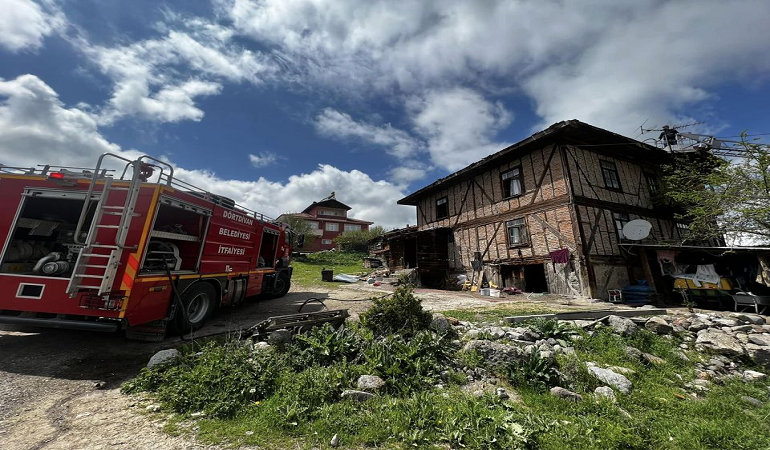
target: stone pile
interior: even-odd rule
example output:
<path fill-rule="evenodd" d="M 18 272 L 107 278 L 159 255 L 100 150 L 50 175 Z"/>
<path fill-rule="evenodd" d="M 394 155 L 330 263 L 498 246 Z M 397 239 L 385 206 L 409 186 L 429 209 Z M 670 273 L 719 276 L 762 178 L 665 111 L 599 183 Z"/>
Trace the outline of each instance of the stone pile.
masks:
<path fill-rule="evenodd" d="M 616 316 L 609 316 L 595 321 L 573 321 L 572 325 L 581 327 L 591 334 L 601 327 L 606 327 L 623 336 L 632 336 L 644 329 L 670 339 L 681 339 L 680 350 L 676 354 L 679 358 L 689 361 L 688 352 L 693 356 L 697 356 L 695 379 L 686 385 L 693 392 L 707 391 L 711 382 L 732 377 L 750 381 L 760 380 L 766 377 L 765 373 L 745 367 L 755 365 L 770 371 L 770 326 L 764 316 L 752 314 L 715 312 L 678 315 L 627 318 Z M 575 350 L 567 340 L 541 337 L 537 331 L 525 326 L 509 327 L 486 323 L 461 322 L 453 324 L 455 329 L 465 340 L 464 350 L 477 352 L 491 368 L 515 360 L 523 360 L 536 349 L 543 358 L 551 358 L 559 353 L 574 354 Z M 585 362 L 586 369 L 604 385 L 597 389 L 593 396 L 614 401 L 615 392 L 628 393 L 634 388 L 628 377 L 635 373 L 632 369 L 612 366 L 603 367 L 591 362 Z M 647 366 L 661 365 L 667 362 L 658 356 L 628 346 L 625 353 L 631 358 Z M 550 391 L 555 396 L 579 402 L 583 397 L 562 387 L 556 387 Z M 485 371 L 466 370 L 469 380 L 489 381 Z M 581 335 L 574 335 L 571 340 L 579 339 Z"/>

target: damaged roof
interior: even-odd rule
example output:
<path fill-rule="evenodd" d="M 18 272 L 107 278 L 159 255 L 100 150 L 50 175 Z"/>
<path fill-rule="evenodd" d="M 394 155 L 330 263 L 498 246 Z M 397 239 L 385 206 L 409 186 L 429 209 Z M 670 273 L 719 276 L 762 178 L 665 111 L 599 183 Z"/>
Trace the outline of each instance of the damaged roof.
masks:
<path fill-rule="evenodd" d="M 500 159 L 507 157 L 512 157 L 517 153 L 523 154 L 527 151 L 554 143 L 574 145 L 589 145 L 596 150 L 613 153 L 620 156 L 619 152 L 624 152 L 622 156 L 629 159 L 638 159 L 642 157 L 648 161 L 666 160 L 669 155 L 663 150 L 650 145 L 592 125 L 574 119 L 556 123 L 545 129 L 536 133 L 525 139 L 507 147 L 437 181 L 401 199 L 397 203 L 403 205 L 416 205 L 419 199 L 431 193 L 442 189 L 446 186 L 463 181 L 498 164 Z M 642 156 L 637 152 L 628 152 L 630 146 L 645 152 Z"/>

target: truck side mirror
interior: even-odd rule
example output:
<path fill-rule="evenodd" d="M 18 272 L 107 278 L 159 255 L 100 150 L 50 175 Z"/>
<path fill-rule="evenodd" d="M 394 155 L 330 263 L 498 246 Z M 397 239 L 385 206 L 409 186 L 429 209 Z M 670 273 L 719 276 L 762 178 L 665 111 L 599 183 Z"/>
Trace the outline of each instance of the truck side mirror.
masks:
<path fill-rule="evenodd" d="M 303 248 L 305 241 L 305 236 L 304 234 L 300 234 L 297 238 L 297 248 L 299 249 Z"/>

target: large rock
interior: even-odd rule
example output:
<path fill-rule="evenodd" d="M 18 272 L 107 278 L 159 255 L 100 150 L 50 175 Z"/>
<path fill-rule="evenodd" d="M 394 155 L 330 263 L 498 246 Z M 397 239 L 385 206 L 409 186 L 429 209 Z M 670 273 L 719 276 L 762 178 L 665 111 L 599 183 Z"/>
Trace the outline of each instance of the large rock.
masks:
<path fill-rule="evenodd" d="M 587 368 L 595 377 L 601 381 L 614 387 L 622 393 L 628 393 L 631 391 L 632 385 L 631 381 L 623 375 L 622 375 L 611 370 L 602 368 L 592 364 L 593 363 L 587 363 Z"/>
<path fill-rule="evenodd" d="M 280 329 L 272 332 L 268 335 L 268 344 L 273 345 L 282 346 L 291 342 L 292 338 L 292 332 L 287 329 Z"/>
<path fill-rule="evenodd" d="M 555 396 L 564 399 L 577 402 L 583 400 L 581 395 L 564 388 L 556 386 L 550 389 L 550 393 Z"/>
<path fill-rule="evenodd" d="M 757 364 L 769 370 L 770 370 L 770 347 L 762 346 L 757 345 L 749 342 L 746 346 L 746 351 L 749 357 Z"/>
<path fill-rule="evenodd" d="M 643 357 L 643 352 L 636 348 L 631 346 L 626 346 L 625 351 L 626 355 L 631 359 L 636 360 L 641 362 Z"/>
<path fill-rule="evenodd" d="M 673 327 L 664 319 L 658 316 L 654 316 L 647 320 L 645 324 L 645 328 L 657 334 L 662 335 L 667 335 L 673 333 Z"/>
<path fill-rule="evenodd" d="M 376 391 L 380 389 L 386 385 L 385 381 L 381 378 L 377 376 L 373 375 L 361 375 L 357 381 L 357 385 L 358 389 L 365 391 Z"/>
<path fill-rule="evenodd" d="M 152 356 L 147 364 L 147 368 L 152 368 L 159 365 L 166 364 L 173 364 L 182 355 L 179 351 L 175 349 L 166 349 L 158 352 Z"/>
<path fill-rule="evenodd" d="M 597 397 L 603 398 L 608 400 L 613 403 L 617 401 L 613 389 L 607 386 L 601 386 L 596 388 L 594 392 Z"/>
<path fill-rule="evenodd" d="M 738 313 L 733 313 L 729 315 L 735 319 L 745 323 L 749 323 L 757 325 L 762 325 L 766 323 L 766 320 L 761 316 L 756 314 Z"/>
<path fill-rule="evenodd" d="M 717 353 L 727 356 L 739 356 L 744 354 L 744 350 L 739 341 L 732 335 L 712 329 L 699 332 L 696 341 L 696 345 L 700 345 Z"/>
<path fill-rule="evenodd" d="M 340 396 L 344 399 L 348 398 L 358 402 L 364 402 L 371 399 L 375 397 L 375 394 L 363 391 L 355 390 L 344 390 Z"/>
<path fill-rule="evenodd" d="M 475 351 L 485 359 L 487 363 L 493 366 L 507 363 L 513 360 L 521 360 L 524 355 L 524 351 L 518 347 L 514 346 L 486 340 L 471 340 L 462 348 L 466 351 Z"/>
<path fill-rule="evenodd" d="M 638 327 L 634 322 L 629 319 L 618 316 L 612 315 L 607 318 L 608 324 L 615 332 L 624 336 L 631 336 L 635 335 L 638 331 Z"/>
<path fill-rule="evenodd" d="M 753 344 L 766 347 L 770 347 L 770 335 L 758 334 L 752 334 L 748 336 L 749 343 L 750 342 Z"/>
<path fill-rule="evenodd" d="M 452 327 L 451 323 L 445 316 L 438 314 L 433 316 L 433 319 L 430 324 L 430 328 L 440 334 L 444 334 L 450 331 Z"/>

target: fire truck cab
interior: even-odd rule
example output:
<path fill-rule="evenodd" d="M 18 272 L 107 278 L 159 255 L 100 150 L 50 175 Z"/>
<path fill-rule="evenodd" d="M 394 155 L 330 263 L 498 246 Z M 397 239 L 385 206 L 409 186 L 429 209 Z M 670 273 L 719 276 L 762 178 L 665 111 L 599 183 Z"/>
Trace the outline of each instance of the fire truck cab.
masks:
<path fill-rule="evenodd" d="M 289 261 L 293 234 L 288 226 L 236 204 L 230 199 L 207 192 L 176 178 L 171 165 L 146 155 L 133 161 L 117 154 L 106 153 L 99 158 L 95 168 L 40 166 L 33 168 L 0 166 L 0 323 L 107 331 L 125 329 L 128 337 L 164 334 L 167 327 L 180 334 L 200 328 L 219 306 L 236 305 L 248 297 L 281 297 L 289 291 L 292 271 Z"/>

